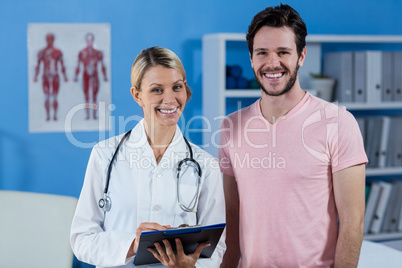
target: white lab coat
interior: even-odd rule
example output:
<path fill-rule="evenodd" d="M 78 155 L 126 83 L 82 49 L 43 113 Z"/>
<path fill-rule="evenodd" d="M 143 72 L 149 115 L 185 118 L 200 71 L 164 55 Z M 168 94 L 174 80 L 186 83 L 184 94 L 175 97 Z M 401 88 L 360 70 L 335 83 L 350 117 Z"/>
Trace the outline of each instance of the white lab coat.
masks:
<path fill-rule="evenodd" d="M 178 163 L 184 158 L 189 156 L 189 152 L 180 129 L 176 126 L 176 134 L 157 166 L 153 152 L 147 140 L 142 119 L 135 127 L 120 148 L 112 169 L 109 187 L 109 193 L 112 203 L 111 210 L 106 213 L 98 206 L 98 202 L 103 196 L 108 166 L 119 142 L 124 134 L 98 143 L 92 150 L 87 169 L 84 182 L 72 224 L 70 239 L 73 252 L 79 260 L 101 267 L 134 267 L 133 262 L 134 258 L 125 258 L 135 236 L 136 229 L 141 222 L 156 222 L 162 225 L 170 225 L 174 227 L 184 223 L 191 225 L 205 225 L 221 223 L 225 222 L 225 212 L 222 179 L 217 160 L 195 145 L 191 144 L 194 156 L 201 166 L 202 174 L 197 208 L 197 212 L 184 212 L 178 205 L 176 191 L 176 172 Z M 221 261 L 226 248 L 224 232 L 211 258 L 198 260 L 195 267 L 219 267 Z M 192 199 L 196 190 L 196 186 L 182 184 L 180 194 L 184 201 Z M 164 267 L 160 263 L 155 267 Z"/>

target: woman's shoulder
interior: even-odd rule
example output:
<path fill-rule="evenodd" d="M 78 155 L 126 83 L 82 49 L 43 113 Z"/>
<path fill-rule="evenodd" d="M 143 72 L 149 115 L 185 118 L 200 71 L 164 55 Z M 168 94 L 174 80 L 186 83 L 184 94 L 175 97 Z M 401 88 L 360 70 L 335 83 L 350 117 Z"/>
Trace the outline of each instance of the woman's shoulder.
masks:
<path fill-rule="evenodd" d="M 97 151 L 100 153 L 107 154 L 111 151 L 115 151 L 118 145 L 126 133 L 122 133 L 124 134 L 117 135 L 104 140 L 98 142 L 93 148 L 93 150 Z"/>

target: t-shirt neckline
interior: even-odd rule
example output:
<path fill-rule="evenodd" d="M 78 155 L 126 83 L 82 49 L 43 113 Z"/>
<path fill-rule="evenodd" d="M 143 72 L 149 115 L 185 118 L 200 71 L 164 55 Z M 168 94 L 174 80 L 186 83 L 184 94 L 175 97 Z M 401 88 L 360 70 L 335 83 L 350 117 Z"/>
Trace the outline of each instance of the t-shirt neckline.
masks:
<path fill-rule="evenodd" d="M 262 114 L 261 107 L 261 102 L 262 98 L 259 98 L 255 103 L 255 111 L 258 116 L 267 124 L 271 125 L 276 125 L 280 122 L 289 118 L 295 114 L 307 101 L 311 96 L 311 94 L 307 91 L 305 91 L 304 90 L 305 94 L 301 100 L 285 115 L 278 120 L 276 120 L 273 124 L 268 121 Z"/>

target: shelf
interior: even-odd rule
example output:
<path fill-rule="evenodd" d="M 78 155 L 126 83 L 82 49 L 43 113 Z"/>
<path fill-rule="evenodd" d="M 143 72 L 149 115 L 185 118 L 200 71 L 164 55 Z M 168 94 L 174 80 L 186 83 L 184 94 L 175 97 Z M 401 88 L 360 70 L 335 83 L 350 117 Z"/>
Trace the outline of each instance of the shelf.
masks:
<path fill-rule="evenodd" d="M 319 35 L 310 35 L 306 37 L 306 42 L 315 43 L 402 43 L 402 36 L 392 35 L 323 35 L 317 34 Z"/>
<path fill-rule="evenodd" d="M 391 102 L 369 103 L 339 103 L 335 102 L 333 103 L 339 106 L 345 106 L 349 110 L 389 110 L 402 109 L 402 102 Z M 226 89 L 224 93 L 225 97 L 236 98 L 257 98 L 261 97 L 261 91 L 257 89 Z"/>
<path fill-rule="evenodd" d="M 208 39 L 217 39 L 227 41 L 246 41 L 246 34 L 238 33 L 216 33 L 212 34 L 209 34 L 204 36 L 203 38 Z"/>
<path fill-rule="evenodd" d="M 339 106 L 344 106 L 349 110 L 388 110 L 401 109 L 402 111 L 402 102 L 380 102 L 378 103 L 338 103 Z"/>
<path fill-rule="evenodd" d="M 387 167 L 383 168 L 367 168 L 366 171 L 366 176 L 382 176 L 393 175 L 402 174 L 402 167 Z"/>
<path fill-rule="evenodd" d="M 306 43 L 402 43 L 402 36 L 398 35 L 333 35 L 317 34 L 313 34 L 306 37 Z M 238 33 L 216 33 L 207 35 L 213 38 L 219 38 L 223 40 L 232 41 L 246 41 L 246 34 Z"/>
<path fill-rule="evenodd" d="M 234 98 L 238 97 L 239 98 L 260 98 L 261 96 L 261 90 L 259 89 L 226 89 L 224 93 L 226 97 L 230 97 Z"/>
<path fill-rule="evenodd" d="M 402 232 L 396 232 L 392 233 L 388 233 L 372 234 L 365 234 L 363 238 L 364 240 L 375 241 L 392 240 L 402 239 Z"/>

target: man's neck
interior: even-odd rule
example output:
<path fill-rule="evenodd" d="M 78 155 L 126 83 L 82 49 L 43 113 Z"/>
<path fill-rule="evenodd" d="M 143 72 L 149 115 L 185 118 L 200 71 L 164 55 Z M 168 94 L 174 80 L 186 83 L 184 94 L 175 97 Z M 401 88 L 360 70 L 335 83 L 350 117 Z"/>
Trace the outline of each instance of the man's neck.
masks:
<path fill-rule="evenodd" d="M 260 104 L 261 113 L 267 121 L 273 124 L 279 120 L 295 107 L 303 98 L 306 93 L 299 86 L 294 88 L 285 94 L 278 96 L 271 96 L 262 91 L 262 98 Z"/>

